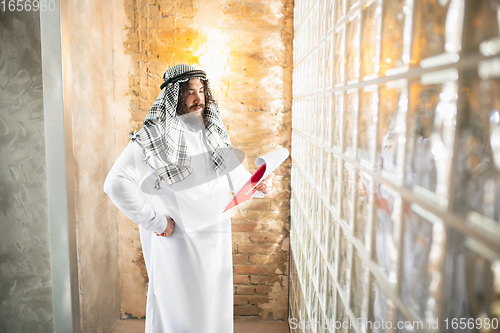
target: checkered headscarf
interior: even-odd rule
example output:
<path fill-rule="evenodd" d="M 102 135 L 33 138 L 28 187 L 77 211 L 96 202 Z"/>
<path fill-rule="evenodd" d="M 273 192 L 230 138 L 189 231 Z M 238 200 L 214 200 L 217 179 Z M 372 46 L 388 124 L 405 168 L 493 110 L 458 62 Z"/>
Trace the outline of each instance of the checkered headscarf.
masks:
<path fill-rule="evenodd" d="M 184 131 L 176 112 L 178 101 L 180 83 L 196 78 L 206 81 L 210 90 L 210 85 L 205 73 L 189 65 L 180 64 L 168 69 L 163 75 L 164 83 L 160 86 L 162 90 L 146 116 L 140 130 L 133 133 L 130 137 L 142 147 L 147 158 L 147 163 L 155 170 L 158 177 L 156 188 L 160 189 L 160 182 L 164 181 L 169 185 L 179 182 L 192 174 L 191 157 L 188 153 L 186 140 L 184 136 Z M 208 142 L 210 149 L 210 156 L 216 172 L 220 174 L 226 167 L 224 160 L 231 146 L 231 142 L 222 122 L 219 109 L 217 103 L 211 103 L 205 106 L 205 124 Z"/>

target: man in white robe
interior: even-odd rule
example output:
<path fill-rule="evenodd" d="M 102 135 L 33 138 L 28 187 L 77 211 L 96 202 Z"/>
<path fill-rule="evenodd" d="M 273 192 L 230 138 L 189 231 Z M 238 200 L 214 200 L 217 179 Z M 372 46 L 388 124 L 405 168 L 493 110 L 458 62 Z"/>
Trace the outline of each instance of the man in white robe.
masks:
<path fill-rule="evenodd" d="M 113 202 L 126 216 L 139 225 L 141 239 L 149 280 L 146 316 L 146 333 L 233 333 L 232 249 L 230 217 L 229 212 L 222 213 L 230 198 L 229 190 L 236 191 L 251 177 L 235 155 L 221 119 L 217 104 L 211 95 L 209 83 L 204 72 L 187 65 L 176 65 L 165 72 L 161 92 L 145 119 L 142 128 L 131 135 L 132 139 L 113 166 L 105 181 L 104 190 Z M 255 197 L 263 197 L 271 183 L 267 180 L 258 185 Z"/>

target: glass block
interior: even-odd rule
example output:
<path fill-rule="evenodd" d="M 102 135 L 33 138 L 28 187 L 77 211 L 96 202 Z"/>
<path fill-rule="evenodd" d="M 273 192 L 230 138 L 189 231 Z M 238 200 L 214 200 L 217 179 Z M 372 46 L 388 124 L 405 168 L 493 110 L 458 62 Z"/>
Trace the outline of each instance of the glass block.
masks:
<path fill-rule="evenodd" d="M 316 241 L 318 241 L 321 233 L 321 228 L 323 215 L 323 211 L 321 202 L 321 198 L 315 197 L 315 207 L 314 226 L 315 230 Z M 315 244 L 316 247 L 319 244 Z"/>
<path fill-rule="evenodd" d="M 357 125 L 358 101 L 358 93 L 357 88 L 353 90 L 348 90 L 346 94 L 345 108 L 344 117 L 344 129 L 345 127 L 344 136 L 344 145 L 346 154 L 351 156 L 355 156 L 356 149 L 357 133 Z"/>
<path fill-rule="evenodd" d="M 331 321 L 333 318 L 333 314 L 335 298 L 336 294 L 335 291 L 335 286 L 334 281 L 332 277 L 329 272 L 328 270 L 327 273 L 328 279 L 326 282 L 327 287 L 326 292 L 326 309 L 325 313 L 328 321 Z"/>
<path fill-rule="evenodd" d="M 456 118 L 458 93 L 456 82 L 449 79 L 458 77 L 455 70 L 433 73 L 428 77 L 422 77 L 421 83 L 411 84 L 408 122 L 410 131 L 407 147 L 406 185 L 412 187 L 416 191 L 443 208 L 447 206 L 450 167 L 453 154 L 453 146 Z"/>
<path fill-rule="evenodd" d="M 323 196 L 326 200 L 326 202 L 329 202 L 330 190 L 330 185 L 331 185 L 330 181 L 331 177 L 330 174 L 330 170 L 332 163 L 330 157 L 330 153 L 325 150 L 322 150 L 322 156 L 323 154 L 322 163 L 322 170 L 323 170 L 321 182 L 320 181 L 321 191 Z"/>
<path fill-rule="evenodd" d="M 375 164 L 375 157 L 377 129 L 378 109 L 378 93 L 376 85 L 371 85 L 360 90 L 359 97 L 359 111 L 358 130 L 359 134 L 358 137 L 358 157 L 362 160 L 367 161 L 369 166 Z"/>
<path fill-rule="evenodd" d="M 317 323 L 318 322 L 319 306 L 319 302 L 318 295 L 315 291 L 314 296 L 314 298 L 312 303 L 311 314 L 311 320 L 313 323 Z M 313 331 L 314 333 L 314 330 Z"/>
<path fill-rule="evenodd" d="M 356 209 L 354 229 L 354 236 L 364 244 L 370 244 L 369 239 L 368 225 L 370 217 L 369 210 L 369 203 L 370 197 L 369 193 L 371 184 L 373 181 L 371 177 L 362 172 L 360 172 L 357 178 L 356 205 Z"/>
<path fill-rule="evenodd" d="M 335 16 L 334 9 L 334 2 L 336 2 L 336 0 L 326 0 L 326 8 L 325 6 L 326 14 L 326 28 L 327 32 L 330 28 L 332 28 L 334 24 L 334 14 Z"/>
<path fill-rule="evenodd" d="M 500 29 L 498 12 L 500 12 L 500 2 L 496 1 L 472 1 L 466 3 L 465 11 L 467 15 L 465 18 L 463 33 L 463 40 L 465 43 L 463 46 L 463 51 L 467 53 L 474 53 L 480 50 L 485 55 L 493 55 L 498 53 L 498 46 L 500 46 Z M 496 50 L 493 53 L 493 48 Z"/>
<path fill-rule="evenodd" d="M 443 284 L 440 268 L 444 260 L 445 232 L 444 226 L 440 220 L 420 207 L 414 204 L 410 205 L 405 202 L 405 224 L 403 250 L 403 265 L 401 289 L 401 297 L 405 305 L 412 309 L 417 314 L 428 323 L 431 321 L 435 321 L 438 317 L 441 301 L 439 295 Z"/>
<path fill-rule="evenodd" d="M 326 300 L 326 296 L 327 276 L 327 267 L 323 259 L 323 257 L 321 257 L 320 264 L 320 275 L 318 281 L 318 289 L 320 301 L 321 304 L 325 305 Z M 325 311 L 324 307 L 323 309 L 322 307 L 322 312 Z"/>
<path fill-rule="evenodd" d="M 324 123 L 323 128 L 324 133 L 323 134 L 323 142 L 327 147 L 331 146 L 332 140 L 332 130 L 331 132 L 332 127 L 333 105 L 333 95 L 328 93 L 325 97 L 324 101 L 324 105 L 323 122 Z"/>
<path fill-rule="evenodd" d="M 319 286 L 320 268 L 321 257 L 321 254 L 317 243 L 315 243 L 315 248 L 313 253 L 314 257 L 314 264 L 313 275 L 312 275 L 314 283 L 314 284 L 318 290 Z"/>
<path fill-rule="evenodd" d="M 318 96 L 317 101 L 317 107 L 316 105 L 317 114 L 315 119 L 316 127 L 316 139 L 320 141 L 321 143 L 324 139 L 324 128 L 325 124 L 322 120 L 324 119 L 325 109 L 325 101 L 324 94 L 323 96 L 322 94 Z"/>
<path fill-rule="evenodd" d="M 325 330 L 325 324 L 326 326 L 325 320 L 324 313 L 322 309 L 320 309 L 318 315 L 316 324 L 314 325 L 316 328 L 315 333 L 328 333 L 328 330 Z"/>
<path fill-rule="evenodd" d="M 326 38 L 325 43 L 325 87 L 328 88 L 332 87 L 333 81 L 333 46 L 334 44 L 333 39 L 334 35 L 332 34 Z"/>
<path fill-rule="evenodd" d="M 360 14 L 357 14 L 350 19 L 346 24 L 346 41 L 347 39 L 346 48 L 346 79 L 348 83 L 353 83 L 359 81 L 359 70 L 360 60 L 359 56 L 360 50 L 360 36 L 359 32 L 360 28 Z"/>
<path fill-rule="evenodd" d="M 389 283 L 395 286 L 397 279 L 397 263 L 400 233 L 402 201 L 398 194 L 394 192 L 384 185 L 380 185 L 375 194 L 375 210 L 374 221 L 375 243 L 375 249 L 376 261 L 386 275 Z"/>
<path fill-rule="evenodd" d="M 304 250 L 309 254 L 312 254 L 312 247 L 314 243 L 313 239 L 313 235 L 310 231 L 310 229 L 308 223 L 305 224 L 306 238 L 306 242 Z M 312 262 L 312 255 L 309 255 L 307 264 L 309 268 L 311 268 Z"/>
<path fill-rule="evenodd" d="M 459 57 L 451 55 L 458 53 L 461 49 L 462 29 L 463 25 L 464 5 L 464 0 L 423 0 L 419 1 L 415 1 L 415 9 L 414 36 L 412 52 L 412 63 L 419 64 L 423 67 L 434 66 L 457 61 Z M 425 62 L 420 62 L 425 59 Z"/>
<path fill-rule="evenodd" d="M 338 212 L 340 207 L 339 206 L 339 199 L 338 194 L 339 196 L 340 180 L 340 176 L 339 172 L 341 169 L 340 160 L 336 157 L 332 156 L 331 172 L 330 173 L 331 177 L 330 192 L 330 202 L 332 207 Z"/>
<path fill-rule="evenodd" d="M 302 299 L 301 298 L 300 305 L 300 321 L 306 321 L 307 319 L 307 315 L 306 302 Z"/>
<path fill-rule="evenodd" d="M 345 53 L 344 55 L 345 47 L 345 26 L 343 25 L 338 28 L 334 34 L 334 51 L 335 49 L 334 58 L 334 66 L 335 80 L 334 82 L 336 86 L 344 85 L 345 77 Z"/>
<path fill-rule="evenodd" d="M 379 71 L 380 41 L 381 17 L 382 10 L 380 1 L 376 0 L 366 6 L 362 10 L 361 35 L 361 51 L 362 49 L 360 60 L 360 75 L 363 80 L 367 80 L 369 78 L 377 75 Z"/>
<path fill-rule="evenodd" d="M 386 333 L 388 325 L 387 322 L 389 321 L 393 322 L 395 314 L 395 307 L 393 301 L 388 297 L 386 295 L 382 288 L 378 284 L 372 277 L 371 280 L 372 280 L 373 302 L 370 306 L 371 308 L 369 312 L 373 313 L 373 320 L 371 325 L 368 321 L 367 324 L 368 329 L 372 329 L 372 332 L 377 333 Z M 386 322 L 385 326 L 380 325 L 382 322 Z M 393 328 L 397 325 L 392 325 Z M 378 325 L 375 323 L 379 323 Z"/>
<path fill-rule="evenodd" d="M 303 74 L 302 78 L 304 83 L 302 88 L 301 91 L 301 95 L 304 94 L 311 92 L 311 80 L 312 76 L 310 75 L 306 75 L 307 71 L 310 70 L 309 61 L 310 60 L 307 58 L 303 60 L 303 62 L 298 66 L 300 66 L 302 74 Z"/>
<path fill-rule="evenodd" d="M 398 81 L 394 81 L 379 87 L 379 103 L 378 126 L 377 151 L 376 161 L 383 176 L 397 184 L 401 184 L 403 176 L 404 160 L 404 151 L 406 143 L 406 121 L 408 105 L 408 96 L 406 79 Z"/>
<path fill-rule="evenodd" d="M 355 177 L 355 167 L 348 163 L 344 164 L 341 186 L 341 203 L 342 207 L 341 214 L 341 218 L 350 226 L 352 226 L 353 208 L 353 196 L 355 189 L 356 184 Z"/>
<path fill-rule="evenodd" d="M 380 74 L 389 75 L 396 70 L 407 69 L 410 58 L 411 34 L 412 6 L 413 0 L 385 0 L 383 3 L 383 16 L 381 36 Z"/>
<path fill-rule="evenodd" d="M 500 319 L 500 256 L 475 241 L 452 231 L 448 240 L 450 252 L 453 256 L 451 260 L 447 260 L 445 269 L 446 283 L 444 287 L 447 307 L 445 313 L 450 322 L 454 319 L 465 318 L 466 321 L 479 319 L 483 324 L 482 330 L 478 328 L 477 332 L 498 332 L 498 324 L 497 329 L 491 330 L 492 323 L 499 323 Z M 490 322 L 490 330 L 486 329 L 486 322 Z"/>
<path fill-rule="evenodd" d="M 353 264 L 352 269 L 353 269 L 351 281 L 350 306 L 355 318 L 363 318 L 363 303 L 365 295 L 365 268 L 361 260 L 357 254 L 353 256 Z"/>
<path fill-rule="evenodd" d="M 314 123 L 313 121 L 314 117 L 305 117 L 306 129 L 306 134 L 313 136 L 314 134 Z M 316 99 L 312 97 L 310 97 L 305 100 L 306 104 L 306 112 L 313 113 L 315 112 L 315 104 L 314 104 Z"/>
<path fill-rule="evenodd" d="M 326 1 L 324 0 L 320 0 L 319 3 L 318 21 L 316 23 L 319 27 L 319 38 L 323 37 L 325 35 L 326 29 L 326 9 L 325 11 Z"/>
<path fill-rule="evenodd" d="M 321 91 L 324 90 L 325 82 L 326 79 L 325 74 L 325 67 L 326 63 L 325 58 L 325 48 L 326 46 L 325 41 L 322 41 L 319 46 L 318 57 L 318 66 L 317 68 L 318 74 L 317 91 Z"/>
<path fill-rule="evenodd" d="M 456 172 L 454 197 L 455 201 L 454 210 L 462 214 L 472 211 L 486 218 L 476 218 L 478 223 L 486 223 L 487 219 L 493 224 L 498 224 L 500 220 L 500 180 L 498 176 L 500 168 L 500 79 L 496 78 L 481 80 L 473 73 L 465 73 L 466 79 L 460 90 L 460 94 L 464 102 L 461 112 L 465 116 L 464 126 L 459 129 L 457 147 Z"/>
<path fill-rule="evenodd" d="M 346 8 L 345 1 L 347 0 L 335 0 L 335 22 L 336 22 L 346 14 Z"/>
<path fill-rule="evenodd" d="M 320 65 L 319 64 L 319 48 L 315 48 L 309 56 L 310 57 L 310 68 L 311 70 L 309 74 L 311 76 L 312 80 L 312 92 L 316 92 L 320 89 L 319 84 L 319 75 L 320 77 L 319 69 Z"/>
<path fill-rule="evenodd" d="M 338 292 L 337 291 L 336 312 L 336 319 L 335 324 L 336 328 L 335 332 L 338 333 L 346 333 L 348 332 L 349 322 L 349 318 L 347 312 L 345 311 L 345 307 L 342 301 Z M 344 325 L 344 322 L 348 323 Z"/>
<path fill-rule="evenodd" d="M 304 296 L 306 301 L 305 301 L 307 313 L 309 316 L 312 305 L 314 289 L 312 283 L 312 282 L 309 277 L 309 276 L 305 275 L 308 277 L 304 280 L 305 286 L 305 292 Z"/>
<path fill-rule="evenodd" d="M 346 11 L 349 12 L 350 10 L 359 0 L 346 0 Z"/>
<path fill-rule="evenodd" d="M 316 45 L 319 38 L 320 26 L 318 23 L 319 5 L 318 1 L 316 1 L 315 5 L 310 13 L 308 17 L 308 23 L 310 31 L 309 32 L 308 36 L 310 40 L 310 47 L 307 49 L 309 50 L 311 49 Z"/>
<path fill-rule="evenodd" d="M 348 279 L 350 279 L 350 264 L 349 262 L 350 252 L 352 249 L 349 243 L 342 230 L 340 230 L 339 239 L 339 257 L 338 255 L 339 265 L 338 282 L 344 293 L 347 293 L 347 287 Z"/>
<path fill-rule="evenodd" d="M 316 138 L 317 134 L 318 122 L 316 121 L 318 113 L 318 109 L 317 104 L 318 106 L 318 99 L 316 95 L 311 98 L 311 107 L 310 111 L 314 116 L 313 117 L 309 117 L 308 121 L 309 125 L 309 130 L 308 134 L 309 134 L 314 138 Z"/>
<path fill-rule="evenodd" d="M 327 251 L 328 257 L 327 259 L 332 268 L 336 267 L 335 255 L 337 250 L 336 251 L 337 241 L 337 223 L 333 220 L 335 219 L 331 219 L 329 224 L 328 226 L 328 230 Z M 336 272 L 331 272 L 334 273 Z"/>
<path fill-rule="evenodd" d="M 340 93 L 335 93 L 334 97 L 333 114 L 333 119 L 332 123 L 333 129 L 333 147 L 339 150 L 341 149 L 342 139 L 342 127 L 343 121 L 344 99 L 344 92 L 338 92 Z"/>
<path fill-rule="evenodd" d="M 322 164 L 321 158 L 323 149 L 315 144 L 314 154 L 314 158 L 313 162 L 315 166 L 314 171 L 314 182 L 316 185 L 316 187 L 318 187 L 320 183 L 321 178 Z"/>

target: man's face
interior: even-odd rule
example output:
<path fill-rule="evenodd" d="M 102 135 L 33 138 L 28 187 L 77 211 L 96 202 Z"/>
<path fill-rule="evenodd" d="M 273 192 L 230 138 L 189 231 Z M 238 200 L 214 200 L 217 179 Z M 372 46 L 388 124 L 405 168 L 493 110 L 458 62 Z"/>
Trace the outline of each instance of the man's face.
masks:
<path fill-rule="evenodd" d="M 200 79 L 196 78 L 192 78 L 194 79 L 189 80 L 188 95 L 185 102 L 186 107 L 188 112 L 204 111 L 205 107 L 205 95 L 204 86 Z"/>

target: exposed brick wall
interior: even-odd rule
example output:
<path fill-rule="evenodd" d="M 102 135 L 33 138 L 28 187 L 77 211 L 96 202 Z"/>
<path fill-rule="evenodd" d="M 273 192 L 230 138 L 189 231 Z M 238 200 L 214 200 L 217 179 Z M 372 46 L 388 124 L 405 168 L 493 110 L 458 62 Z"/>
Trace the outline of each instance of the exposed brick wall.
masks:
<path fill-rule="evenodd" d="M 249 171 L 255 171 L 254 159 L 280 145 L 290 149 L 291 118 L 292 28 L 293 0 L 259 1 L 196 1 L 190 0 L 168 1 L 150 0 L 142 1 L 124 0 L 126 14 L 130 22 L 127 40 L 124 45 L 127 54 L 131 56 L 134 69 L 129 77 L 130 117 L 130 130 L 139 128 L 145 115 L 158 94 L 162 74 L 166 68 L 179 63 L 197 63 L 199 54 L 211 55 L 212 61 L 205 69 L 211 80 L 212 90 L 222 110 L 222 117 L 234 146 L 245 152 Z M 289 192 L 290 164 L 288 160 L 275 174 L 273 191 L 263 199 L 257 199 L 246 205 L 233 209 L 233 260 L 234 270 L 235 316 L 240 319 L 268 319 L 285 320 L 287 313 L 288 278 Z M 127 304 L 144 305 L 144 299 L 122 302 L 122 314 L 143 313 Z M 129 227 L 129 233 L 121 233 L 123 243 L 137 238 L 137 232 Z M 129 297 L 124 290 L 121 299 Z M 136 256 L 124 260 L 136 260 Z"/>

